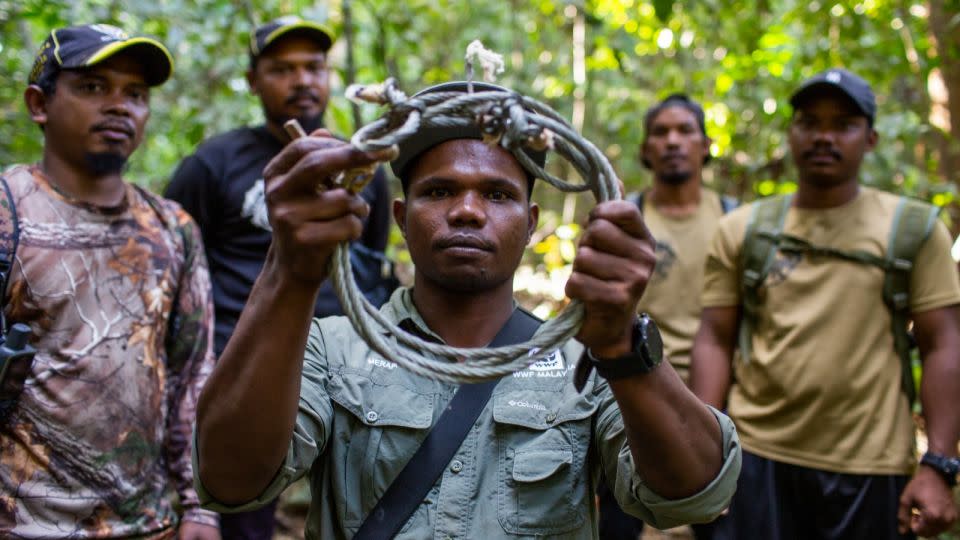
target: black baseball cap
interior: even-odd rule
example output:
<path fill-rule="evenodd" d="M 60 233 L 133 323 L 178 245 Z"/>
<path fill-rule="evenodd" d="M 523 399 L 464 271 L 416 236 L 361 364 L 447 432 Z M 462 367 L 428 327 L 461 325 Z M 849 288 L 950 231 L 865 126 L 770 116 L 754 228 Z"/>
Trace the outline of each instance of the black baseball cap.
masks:
<path fill-rule="evenodd" d="M 866 81 L 850 71 L 840 68 L 834 68 L 822 72 L 806 80 L 790 99 L 790 104 L 795 110 L 804 104 L 808 98 L 825 89 L 838 90 L 850 99 L 861 112 L 867 117 L 871 124 L 874 122 L 876 111 L 876 102 L 874 93 Z"/>
<path fill-rule="evenodd" d="M 479 126 L 472 124 L 468 126 L 448 127 L 434 127 L 422 128 L 414 135 L 399 143 L 399 156 L 389 163 L 395 176 L 406 182 L 404 175 L 405 171 L 415 158 L 431 148 L 447 141 L 457 139 L 483 139 Z M 430 93 L 447 92 L 457 92 L 464 93 L 468 92 L 468 81 L 455 81 L 440 84 L 426 88 L 417 93 L 413 97 L 419 96 Z M 508 92 L 513 92 L 505 87 L 483 82 L 472 82 L 473 92 L 487 92 L 491 91 Z M 543 168 L 546 158 L 546 151 L 538 151 L 525 146 L 523 150 L 534 162 Z M 528 176 L 533 179 L 528 170 Z"/>
<path fill-rule="evenodd" d="M 91 24 L 61 28 L 51 31 L 38 52 L 29 76 L 28 83 L 35 84 L 47 73 L 56 70 L 69 70 L 89 68 L 110 58 L 119 53 L 124 52 L 134 55 L 144 65 L 146 82 L 151 86 L 160 85 L 169 78 L 173 70 L 173 60 L 168 50 L 159 41 L 146 37 L 131 37 L 119 28 L 105 24 Z"/>
<path fill-rule="evenodd" d="M 312 39 L 318 43 L 324 51 L 328 51 L 334 41 L 333 32 L 325 26 L 319 23 L 304 20 L 296 16 L 286 16 L 274 20 L 256 28 L 251 36 L 250 49 L 249 53 L 252 59 L 256 59 L 272 44 L 282 37 L 293 33 Z"/>

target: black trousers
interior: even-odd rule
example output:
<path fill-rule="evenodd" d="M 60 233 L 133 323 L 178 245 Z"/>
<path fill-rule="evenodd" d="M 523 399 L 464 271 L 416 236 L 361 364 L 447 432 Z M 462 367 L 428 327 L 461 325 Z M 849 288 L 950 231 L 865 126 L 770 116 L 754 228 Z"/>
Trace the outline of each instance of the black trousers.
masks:
<path fill-rule="evenodd" d="M 222 540 L 269 540 L 273 537 L 275 525 L 275 513 L 278 503 L 277 498 L 265 507 L 253 511 L 231 514 L 220 514 L 220 526 Z"/>
<path fill-rule="evenodd" d="M 897 514 L 899 497 L 910 477 L 903 475 L 862 475 L 835 473 L 773 461 L 744 451 L 742 468 L 737 489 L 728 512 L 713 523 L 712 540 L 915 540 L 914 534 L 900 535 L 897 531 Z"/>
<path fill-rule="evenodd" d="M 624 512 L 617 503 L 612 492 L 607 485 L 605 478 L 601 478 L 597 493 L 599 504 L 599 539 L 604 540 L 637 540 L 643 531 L 644 525 L 643 521 Z M 694 536 L 697 540 L 710 540 L 714 523 L 692 525 Z"/>
<path fill-rule="evenodd" d="M 608 486 L 605 478 L 601 477 L 597 492 L 599 507 L 599 522 L 598 526 L 599 538 L 603 540 L 637 540 L 643 530 L 644 522 L 624 512 L 617 503 L 612 492 Z"/>

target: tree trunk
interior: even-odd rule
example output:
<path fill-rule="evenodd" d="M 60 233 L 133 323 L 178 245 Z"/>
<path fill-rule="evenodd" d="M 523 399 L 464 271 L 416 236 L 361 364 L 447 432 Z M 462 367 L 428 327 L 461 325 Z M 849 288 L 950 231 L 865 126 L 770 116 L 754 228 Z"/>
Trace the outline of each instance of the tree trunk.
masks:
<path fill-rule="evenodd" d="M 945 91 L 945 102 L 938 104 L 948 112 L 947 130 L 940 146 L 941 151 L 940 170 L 944 177 L 960 186 L 960 0 L 930 0 L 928 4 L 929 10 L 929 23 L 937 54 L 940 61 L 940 73 Z"/>
<path fill-rule="evenodd" d="M 930 123 L 937 126 L 940 130 L 933 130 L 939 161 L 938 167 L 940 175 L 947 181 L 960 188 L 960 0 L 928 0 L 928 17 L 931 41 L 940 62 L 939 68 L 932 71 L 928 83 L 930 110 Z M 945 209 L 949 215 L 953 235 L 960 233 L 960 205 L 956 202 Z"/>
<path fill-rule="evenodd" d="M 342 4 L 343 18 L 343 31 L 346 44 L 346 65 L 345 82 L 347 86 L 355 83 L 356 74 L 356 70 L 354 54 L 354 42 L 351 0 L 343 0 Z M 359 130 L 362 125 L 362 121 L 361 112 L 358 104 L 351 101 L 351 109 L 353 121 L 353 131 Z"/>

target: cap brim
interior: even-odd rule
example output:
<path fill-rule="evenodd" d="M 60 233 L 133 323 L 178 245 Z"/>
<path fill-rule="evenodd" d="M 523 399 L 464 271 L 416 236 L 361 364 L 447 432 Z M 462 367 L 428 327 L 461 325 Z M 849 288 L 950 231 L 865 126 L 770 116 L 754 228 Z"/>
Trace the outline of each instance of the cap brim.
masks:
<path fill-rule="evenodd" d="M 840 85 L 824 80 L 818 80 L 810 83 L 802 87 L 791 96 L 789 103 L 795 110 L 801 106 L 812 97 L 823 93 L 828 92 L 843 96 L 847 99 L 863 114 L 869 118 L 872 118 L 871 113 L 860 103 L 856 97 Z"/>
<path fill-rule="evenodd" d="M 460 139 L 482 139 L 480 129 L 474 126 L 466 127 L 452 127 L 446 128 L 440 127 L 420 128 L 415 135 L 405 139 L 398 144 L 399 152 L 398 157 L 390 163 L 391 169 L 397 178 L 401 178 L 404 171 L 416 157 L 431 148 L 451 140 Z"/>
<path fill-rule="evenodd" d="M 173 70 L 173 60 L 168 50 L 158 41 L 143 37 L 137 37 L 109 43 L 97 51 L 86 60 L 83 66 L 92 66 L 102 62 L 122 52 L 128 52 L 139 55 L 145 66 L 145 78 L 148 85 L 157 86 L 168 80 Z"/>
<path fill-rule="evenodd" d="M 317 41 L 321 46 L 324 51 L 329 50 L 333 42 L 333 34 L 331 30 L 322 24 L 309 21 L 300 21 L 281 26 L 269 34 L 264 40 L 263 45 L 258 55 L 263 53 L 271 44 L 281 37 L 294 32 L 309 36 Z"/>

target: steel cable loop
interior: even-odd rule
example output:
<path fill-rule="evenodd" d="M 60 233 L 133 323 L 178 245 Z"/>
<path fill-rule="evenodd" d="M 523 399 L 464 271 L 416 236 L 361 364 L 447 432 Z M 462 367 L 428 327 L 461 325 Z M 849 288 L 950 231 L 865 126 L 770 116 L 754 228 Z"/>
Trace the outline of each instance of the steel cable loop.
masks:
<path fill-rule="evenodd" d="M 388 148 L 416 134 L 419 130 L 434 127 L 460 128 L 478 126 L 486 142 L 495 142 L 511 152 L 528 172 L 565 192 L 592 191 L 597 202 L 620 199 L 619 182 L 609 162 L 595 146 L 583 138 L 553 109 L 533 99 L 509 91 L 436 92 L 408 98 L 390 79 L 372 95 L 360 96 L 364 100 L 386 105 L 389 109 L 381 118 L 363 127 L 354 134 L 350 142 L 360 150 L 373 151 Z M 583 321 L 584 311 L 581 301 L 573 300 L 555 317 L 545 322 L 532 339 L 525 343 L 493 348 L 457 348 L 424 340 L 399 328 L 368 302 L 359 290 L 353 276 L 347 243 L 338 245 L 330 262 L 329 272 L 334 288 L 346 315 L 361 338 L 378 354 L 410 371 L 429 378 L 456 383 L 469 383 L 495 379 L 520 370 L 549 355 L 577 333 Z M 569 161 L 584 183 L 571 183 L 550 174 L 537 164 L 523 151 L 524 147 L 553 150 Z"/>

